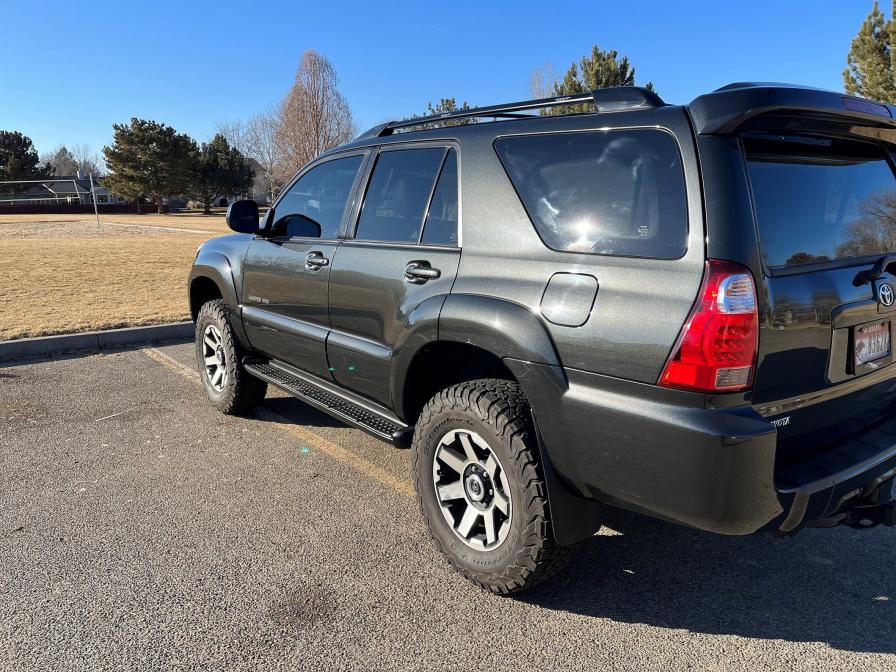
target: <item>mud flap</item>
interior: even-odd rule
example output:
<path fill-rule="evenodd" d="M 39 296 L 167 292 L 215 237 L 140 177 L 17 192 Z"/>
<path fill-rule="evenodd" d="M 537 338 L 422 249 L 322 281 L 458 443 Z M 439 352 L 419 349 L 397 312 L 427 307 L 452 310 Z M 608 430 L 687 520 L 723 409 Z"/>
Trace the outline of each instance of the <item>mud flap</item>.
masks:
<path fill-rule="evenodd" d="M 555 540 L 561 545 L 571 545 L 594 535 L 600 529 L 604 505 L 597 501 L 583 498 L 571 492 L 556 473 L 546 451 L 534 412 L 532 417 L 537 439 L 541 463 L 547 489 L 550 519 Z"/>

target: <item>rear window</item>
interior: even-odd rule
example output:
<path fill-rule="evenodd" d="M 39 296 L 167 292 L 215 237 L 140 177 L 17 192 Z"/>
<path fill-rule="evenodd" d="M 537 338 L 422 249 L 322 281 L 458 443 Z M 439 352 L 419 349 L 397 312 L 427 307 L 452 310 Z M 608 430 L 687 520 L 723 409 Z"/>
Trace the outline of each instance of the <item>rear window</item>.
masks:
<path fill-rule="evenodd" d="M 541 238 L 549 248 L 561 251 L 667 259 L 680 258 L 686 250 L 688 226 L 685 188 L 680 154 L 674 138 L 664 131 L 645 129 L 618 131 L 596 131 L 508 137 L 497 139 L 495 146 L 502 162 Z"/>
<path fill-rule="evenodd" d="M 773 269 L 881 254 L 896 250 L 896 182 L 884 148 L 874 143 L 842 139 L 802 136 L 760 136 L 744 138 L 744 144 L 763 256 L 767 267 Z"/>

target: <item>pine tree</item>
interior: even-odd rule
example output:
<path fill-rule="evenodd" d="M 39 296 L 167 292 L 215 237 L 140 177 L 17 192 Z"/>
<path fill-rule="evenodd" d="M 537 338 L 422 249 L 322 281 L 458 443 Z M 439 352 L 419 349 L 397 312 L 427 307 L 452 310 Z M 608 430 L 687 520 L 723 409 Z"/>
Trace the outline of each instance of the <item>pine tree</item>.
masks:
<path fill-rule="evenodd" d="M 847 60 L 848 66 L 843 72 L 845 91 L 849 94 L 890 103 L 896 102 L 896 83 L 893 78 L 896 70 L 896 0 L 891 5 L 891 19 L 887 21 L 876 0 L 870 13 L 866 18 L 851 45 Z"/>
<path fill-rule="evenodd" d="M 74 175 L 78 169 L 76 160 L 73 154 L 65 145 L 61 145 L 57 150 L 42 159 L 52 166 L 56 176 L 63 176 Z"/>
<path fill-rule="evenodd" d="M 246 158 L 239 150 L 231 146 L 223 135 L 218 132 L 210 142 L 203 143 L 196 154 L 192 173 L 190 191 L 195 198 L 203 202 L 204 214 L 210 214 L 211 203 L 218 197 L 228 195 L 237 195 L 247 192 L 251 187 L 255 176 Z"/>
<path fill-rule="evenodd" d="M 194 140 L 185 134 L 179 134 L 172 127 L 153 121 L 132 118 L 130 124 L 114 124 L 114 143 L 103 150 L 108 170 L 107 185 L 116 194 L 137 202 L 142 198 L 151 198 L 156 202 L 159 214 L 163 213 L 163 199 L 167 196 L 183 194 L 188 191 L 198 149 Z"/>
<path fill-rule="evenodd" d="M 594 45 L 590 56 L 586 55 L 581 60 L 579 65 L 573 62 L 562 80 L 554 84 L 554 92 L 556 96 L 573 95 L 589 92 L 595 89 L 619 86 L 635 86 L 635 69 L 631 64 L 627 56 L 619 57 L 616 50 L 605 51 Z M 571 111 L 580 112 L 592 109 L 587 105 L 578 105 L 565 108 L 553 108 L 546 113 L 551 114 L 565 114 Z M 649 82 L 644 87 L 653 92 L 653 84 Z"/>
<path fill-rule="evenodd" d="M 52 168 L 49 164 L 41 165 L 37 152 L 30 138 L 17 131 L 0 131 L 0 180 L 21 180 L 42 179 L 52 174 Z"/>
<path fill-rule="evenodd" d="M 421 116 L 429 116 L 471 109 L 467 101 L 464 101 L 460 107 L 457 106 L 456 99 L 452 98 L 442 98 L 435 106 L 431 101 L 427 103 L 427 114 Z M 419 128 L 430 129 L 460 125 L 468 125 L 475 121 L 471 118 L 465 117 L 463 118 L 451 119 L 444 121 L 431 122 L 426 124 L 422 124 Z M 413 115 L 413 118 L 417 118 L 422 115 Z"/>

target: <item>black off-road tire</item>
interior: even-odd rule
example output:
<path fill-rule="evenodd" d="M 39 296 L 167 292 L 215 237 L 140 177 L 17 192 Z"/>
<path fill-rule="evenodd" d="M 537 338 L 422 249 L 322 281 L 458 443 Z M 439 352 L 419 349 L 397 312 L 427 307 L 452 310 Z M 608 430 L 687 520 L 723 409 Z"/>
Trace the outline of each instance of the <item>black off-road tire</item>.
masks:
<path fill-rule="evenodd" d="M 430 400 L 419 416 L 412 446 L 412 471 L 419 507 L 436 547 L 456 570 L 480 588 L 499 594 L 513 594 L 527 590 L 557 573 L 573 553 L 574 547 L 557 545 L 552 533 L 546 487 L 528 403 L 517 382 L 499 379 L 482 379 L 459 384 L 443 390 Z M 474 431 L 489 444 L 489 448 L 501 462 L 509 486 L 512 514 L 508 536 L 496 549 L 483 551 L 472 548 L 461 540 L 446 520 L 439 505 L 433 473 L 435 454 L 441 440 L 450 430 Z"/>
<path fill-rule="evenodd" d="M 227 414 L 242 414 L 257 406 L 265 399 L 267 384 L 247 372 L 241 362 L 243 352 L 234 335 L 228 320 L 225 304 L 222 300 L 214 300 L 206 303 L 200 308 L 196 321 L 195 340 L 195 348 L 198 366 L 205 391 L 210 402 L 221 412 Z M 204 361 L 203 340 L 209 326 L 213 326 L 218 330 L 225 359 L 226 376 L 221 390 L 217 390 L 213 385 Z"/>

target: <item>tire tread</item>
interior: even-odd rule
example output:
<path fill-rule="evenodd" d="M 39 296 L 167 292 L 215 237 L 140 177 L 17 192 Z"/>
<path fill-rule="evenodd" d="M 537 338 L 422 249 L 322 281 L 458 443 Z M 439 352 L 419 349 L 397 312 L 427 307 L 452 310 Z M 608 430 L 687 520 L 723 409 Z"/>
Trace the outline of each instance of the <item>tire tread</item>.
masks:
<path fill-rule="evenodd" d="M 230 383 L 226 385 L 220 398 L 216 400 L 210 397 L 210 401 L 224 414 L 233 415 L 242 414 L 257 406 L 264 400 L 267 390 L 267 383 L 251 375 L 243 366 L 240 360 L 242 349 L 236 339 L 230 326 L 224 301 L 217 299 L 203 304 L 199 311 L 196 322 L 196 338 L 198 343 L 202 336 L 206 320 L 214 322 L 221 330 L 223 342 L 229 356 L 233 357 L 232 375 Z"/>
<path fill-rule="evenodd" d="M 543 471 L 539 462 L 528 402 L 517 382 L 503 379 L 480 379 L 454 385 L 439 392 L 426 405 L 418 418 L 412 453 L 412 466 L 418 505 L 435 546 L 464 577 L 484 590 L 499 594 L 517 593 L 535 586 L 558 573 L 574 553 L 575 547 L 556 544 L 551 527 L 549 505 Z M 515 508 L 525 517 L 524 541 L 515 554 L 514 561 L 500 573 L 492 574 L 472 571 L 456 562 L 432 531 L 432 523 L 423 504 L 421 483 L 417 483 L 418 461 L 423 452 L 417 444 L 423 440 L 427 427 L 438 414 L 451 410 L 460 410 L 473 413 L 492 428 L 496 435 L 509 449 L 512 459 L 511 468 L 519 481 L 525 501 Z"/>

